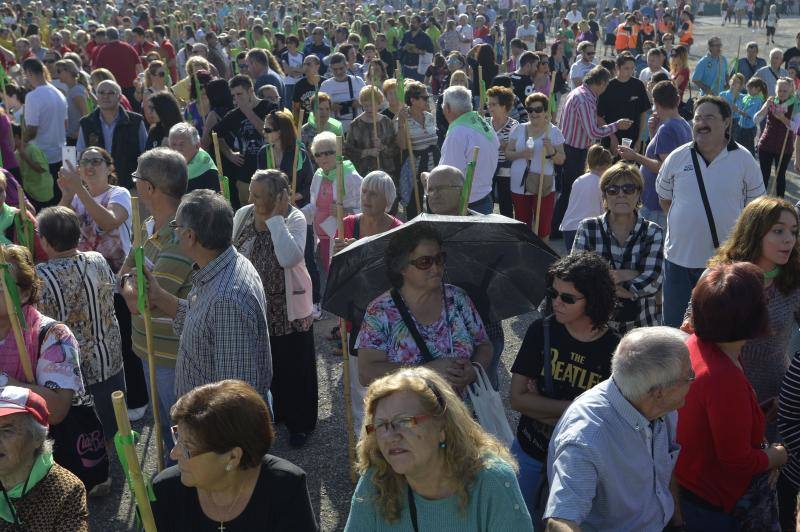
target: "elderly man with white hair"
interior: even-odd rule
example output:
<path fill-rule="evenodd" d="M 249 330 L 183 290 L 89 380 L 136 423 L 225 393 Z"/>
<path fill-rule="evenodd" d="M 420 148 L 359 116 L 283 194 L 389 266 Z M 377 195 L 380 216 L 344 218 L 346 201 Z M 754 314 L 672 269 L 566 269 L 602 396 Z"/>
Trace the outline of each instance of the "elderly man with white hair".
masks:
<path fill-rule="evenodd" d="M 673 480 L 673 470 L 679 451 L 676 441 L 677 414 L 694 378 L 684 333 L 676 329 L 659 326 L 632 330 L 621 340 L 613 356 L 611 377 L 581 395 L 568 407 L 555 427 L 548 450 L 548 474 L 550 489 L 543 518 L 547 520 L 547 530 L 553 532 L 582 530 L 661 531 L 669 525 L 680 527 L 684 524 L 675 504 L 677 485 Z"/>
<path fill-rule="evenodd" d="M 170 148 L 180 153 L 186 161 L 188 170 L 188 185 L 187 192 L 199 189 L 208 189 L 219 191 L 219 176 L 217 167 L 211 155 L 201 147 L 199 131 L 192 125 L 184 122 L 179 122 L 170 128 L 168 140 Z"/>
<path fill-rule="evenodd" d="M 497 166 L 499 150 L 499 142 L 493 127 L 472 108 L 472 92 L 462 86 L 452 86 L 445 90 L 443 97 L 443 114 L 450 124 L 441 151 L 440 164 L 452 166 L 466 173 L 468 163 L 472 161 L 474 148 L 480 148 L 469 198 L 469 208 L 483 214 L 492 213 L 493 201 L 491 193 L 493 177 Z"/>
<path fill-rule="evenodd" d="M 754 77 L 758 77 L 766 83 L 768 90 L 769 96 L 775 96 L 776 92 L 776 84 L 779 78 L 789 76 L 788 71 L 781 66 L 783 62 L 783 52 L 780 48 L 775 48 L 770 51 L 769 58 L 769 64 L 759 69 L 755 72 Z"/>

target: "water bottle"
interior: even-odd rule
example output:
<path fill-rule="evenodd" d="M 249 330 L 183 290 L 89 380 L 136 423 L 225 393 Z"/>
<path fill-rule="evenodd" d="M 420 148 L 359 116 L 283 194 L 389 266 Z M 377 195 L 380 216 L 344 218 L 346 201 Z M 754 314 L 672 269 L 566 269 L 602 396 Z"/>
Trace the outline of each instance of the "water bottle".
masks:
<path fill-rule="evenodd" d="M 526 147 L 531 150 L 535 149 L 534 148 L 535 143 L 533 138 L 529 136 L 526 142 Z"/>

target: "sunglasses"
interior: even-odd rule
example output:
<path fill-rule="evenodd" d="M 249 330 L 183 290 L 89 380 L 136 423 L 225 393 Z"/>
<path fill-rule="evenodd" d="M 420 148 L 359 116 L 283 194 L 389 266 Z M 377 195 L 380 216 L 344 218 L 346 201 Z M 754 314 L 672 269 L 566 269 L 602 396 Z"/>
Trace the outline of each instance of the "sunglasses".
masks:
<path fill-rule="evenodd" d="M 543 113 L 545 110 L 544 106 L 540 106 L 542 107 L 528 107 L 527 110 L 529 113 L 533 113 L 538 114 Z"/>
<path fill-rule="evenodd" d="M 318 152 L 314 153 L 314 158 L 318 158 L 335 155 L 336 151 L 328 150 L 330 151 L 326 151 Z"/>
<path fill-rule="evenodd" d="M 93 157 L 91 158 L 81 158 L 78 165 L 87 167 L 89 166 L 98 167 L 105 163 L 106 163 L 105 159 L 101 157 L 97 158 Z"/>
<path fill-rule="evenodd" d="M 584 297 L 576 296 L 572 294 L 565 293 L 561 293 L 557 291 L 553 288 L 547 288 L 545 292 L 546 297 L 554 301 L 559 298 L 560 298 L 563 303 L 570 305 L 574 304 L 578 301 L 586 298 Z"/>
<path fill-rule="evenodd" d="M 269 134 L 277 131 L 279 130 L 269 127 L 264 127 L 263 129 L 264 133 L 265 133 Z"/>
<path fill-rule="evenodd" d="M 364 427 L 368 435 L 375 433 L 382 436 L 387 435 L 391 432 L 399 431 L 406 432 L 414 428 L 422 421 L 432 418 L 433 416 L 429 414 L 422 414 L 420 415 L 396 418 L 395 420 L 384 421 L 374 424 L 369 424 Z"/>
<path fill-rule="evenodd" d="M 609 196 L 616 196 L 621 192 L 626 195 L 632 195 L 636 193 L 640 190 L 639 186 L 634 184 L 627 183 L 622 185 L 610 185 L 604 188 L 605 194 Z"/>
<path fill-rule="evenodd" d="M 442 266 L 446 259 L 446 252 L 441 252 L 434 256 L 422 256 L 412 260 L 408 260 L 408 264 L 412 265 L 416 268 L 420 270 L 428 270 L 435 264 L 438 266 Z"/>

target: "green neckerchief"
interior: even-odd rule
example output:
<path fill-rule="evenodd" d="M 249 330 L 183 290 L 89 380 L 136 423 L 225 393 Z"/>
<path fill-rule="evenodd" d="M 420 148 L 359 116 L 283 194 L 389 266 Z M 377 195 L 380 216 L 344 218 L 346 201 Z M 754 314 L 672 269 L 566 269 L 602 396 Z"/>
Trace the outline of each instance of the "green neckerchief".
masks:
<path fill-rule="evenodd" d="M 0 244 L 5 245 L 14 244 L 5 235 L 5 231 L 14 223 L 15 209 L 6 204 L 4 202 L 0 211 Z"/>
<path fill-rule="evenodd" d="M 745 107 L 749 107 L 752 101 L 758 101 L 760 104 L 764 102 L 764 95 L 760 93 L 756 95 L 752 95 L 748 94 L 743 97 L 743 103 Z"/>
<path fill-rule="evenodd" d="M 765 280 L 766 279 L 773 279 L 780 275 L 780 274 L 782 270 L 780 266 L 776 266 L 771 270 L 769 271 L 764 273 Z"/>
<path fill-rule="evenodd" d="M 447 133 L 449 135 L 452 129 L 458 126 L 465 126 L 485 136 L 490 141 L 493 139 L 492 132 L 487 121 L 482 118 L 476 111 L 471 111 L 461 115 L 449 125 Z"/>
<path fill-rule="evenodd" d="M 15 523 L 16 508 L 12 509 L 9 503 L 23 498 L 25 494 L 30 492 L 47 474 L 50 470 L 54 463 L 53 458 L 51 453 L 42 453 L 34 460 L 32 468 L 26 481 L 19 484 L 10 489 L 5 490 L 6 496 L 0 498 L 0 518 L 5 521 L 11 523 Z"/>
<path fill-rule="evenodd" d="M 211 155 L 201 148 L 192 159 L 187 166 L 188 172 L 188 179 L 191 180 L 198 177 L 209 170 L 217 171 L 217 168 Z"/>
<path fill-rule="evenodd" d="M 788 109 L 792 105 L 796 104 L 798 101 L 796 95 L 793 95 L 785 101 L 781 103 L 779 99 L 776 95 L 773 99 L 773 104 L 781 106 L 783 108 Z"/>
<path fill-rule="evenodd" d="M 342 136 L 343 132 L 341 122 L 331 117 L 329 117 L 326 123 L 326 131 L 332 132 L 338 136 Z M 317 128 L 316 123 L 315 116 L 312 112 L 308 117 L 308 121 L 315 129 Z"/>
<path fill-rule="evenodd" d="M 327 172 L 320 169 L 323 178 L 332 182 L 336 180 L 337 174 L 337 168 L 335 167 Z M 356 170 L 352 162 L 348 160 L 343 160 L 343 172 L 345 179 L 348 174 L 356 172 Z"/>

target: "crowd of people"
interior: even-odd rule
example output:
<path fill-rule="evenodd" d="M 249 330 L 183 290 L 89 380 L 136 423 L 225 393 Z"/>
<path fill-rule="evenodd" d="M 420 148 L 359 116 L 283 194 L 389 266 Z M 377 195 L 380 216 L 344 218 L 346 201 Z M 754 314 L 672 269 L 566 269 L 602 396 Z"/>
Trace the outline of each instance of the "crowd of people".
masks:
<path fill-rule="evenodd" d="M 0 4 L 0 284 L 6 294 L 0 315 L 0 529 L 88 531 L 87 497 L 109 496 L 117 426 L 110 393 L 123 390 L 133 422 L 155 407 L 165 467 L 153 480 L 152 512 L 159 530 L 319 530 L 320 524 L 303 469 L 269 452 L 283 423 L 291 448 L 312 450 L 319 414 L 318 357 L 323 353 L 343 354 L 354 432 L 356 485 L 345 531 L 383 530 L 627 530 L 795 530 L 800 477 L 800 262 L 798 208 L 785 200 L 788 169 L 800 170 L 800 47 L 759 49 L 758 29 L 774 47 L 776 30 L 793 7 L 786 1 L 730 0 L 720 3 L 721 22 L 751 27 L 754 40 L 726 50 L 719 35 L 696 43 L 694 21 L 711 3 L 641 0 L 582 2 L 298 2 L 293 4 L 85 2 Z M 514 219 L 533 241 L 565 250 L 548 265 L 505 264 L 541 279 L 545 297 L 510 366 L 510 390 L 502 388 L 504 327 L 445 274 L 467 266 L 448 259 L 443 222 L 414 219 L 423 212 L 472 222 Z M 386 238 L 381 285 L 364 311 L 320 335 L 324 297 L 340 261 L 366 239 Z M 483 372 L 513 410 L 517 429 L 507 441 L 478 417 L 469 390 Z"/>

